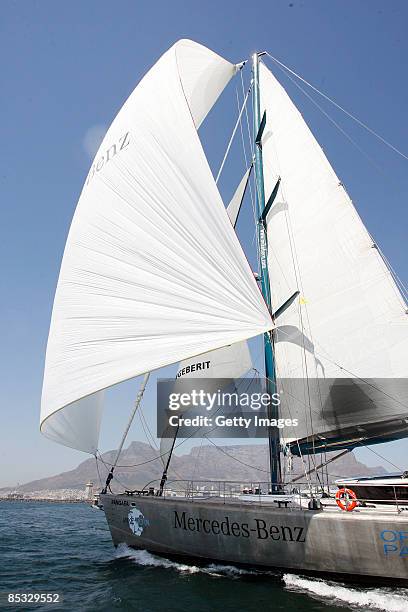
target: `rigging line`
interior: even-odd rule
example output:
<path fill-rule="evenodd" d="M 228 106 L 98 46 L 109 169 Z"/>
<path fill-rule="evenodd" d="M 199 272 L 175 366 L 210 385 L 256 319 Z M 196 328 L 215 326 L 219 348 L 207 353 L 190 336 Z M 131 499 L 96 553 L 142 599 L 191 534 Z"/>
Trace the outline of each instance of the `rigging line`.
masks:
<path fill-rule="evenodd" d="M 215 425 L 207 434 L 203 434 L 200 445 L 199 450 L 195 462 L 192 479 L 194 480 L 197 467 L 204 439 L 207 438 L 208 434 L 218 428 Z M 251 372 L 253 369 L 253 375 L 249 383 L 248 388 L 249 388 L 256 375 L 260 373 L 255 368 L 251 368 Z M 189 438 L 194 437 L 196 433 L 204 427 L 198 427 Z M 180 480 L 180 476 L 175 469 L 172 470 L 176 475 Z M 221 405 L 215 412 L 214 415 L 221 409 Z M 239 385 L 235 385 L 237 392 Z M 242 379 L 243 381 L 247 380 L 246 378 Z M 178 436 L 176 432 L 175 438 Z M 168 454 L 168 450 L 166 454 Z M 174 451 L 174 446 L 173 449 Z"/>
<path fill-rule="evenodd" d="M 253 215 L 254 219 L 255 227 L 255 237 L 256 247 L 258 255 L 257 259 L 258 273 L 260 272 L 259 265 L 259 238 L 258 233 L 256 228 L 257 224 L 257 219 L 255 203 L 255 199 L 254 192 L 256 192 L 256 182 L 255 171 L 250 178 L 249 184 L 251 201 Z M 248 141 L 250 146 L 251 156 L 252 162 L 255 156 L 254 143 L 250 127 L 249 116 L 248 112 L 248 108 L 246 105 L 245 110 L 246 124 L 248 136 Z M 242 71 L 241 72 L 241 85 L 242 95 L 244 96 L 245 89 Z M 253 80 L 251 78 L 250 83 L 252 87 Z"/>
<path fill-rule="evenodd" d="M 293 399 L 296 403 L 300 404 L 302 408 L 308 408 L 308 404 L 305 401 L 294 395 L 289 391 L 285 389 L 285 394 Z M 369 383 L 365 380 L 356 376 L 356 378 L 367 384 L 367 385 L 372 387 L 388 397 L 398 403 L 401 403 L 402 406 L 406 408 L 408 407 L 403 404 L 396 399 L 390 396 L 381 389 L 376 387 L 375 385 Z M 289 407 L 287 407 L 288 410 L 291 416 L 291 412 Z M 272 380 L 267 377 L 264 377 L 268 380 Z M 277 383 L 281 385 L 281 382 Z M 309 438 L 309 436 L 305 437 Z"/>
<path fill-rule="evenodd" d="M 249 182 L 248 180 L 250 193 L 252 211 L 254 220 L 254 233 L 252 241 L 252 244 L 256 243 L 258 234 L 256 228 L 256 217 L 254 201 L 252 189 L 251 176 Z M 242 118 L 240 121 L 240 128 L 241 140 L 243 151 L 244 158 L 245 162 L 245 169 L 249 168 L 248 167 L 248 160 L 246 150 L 243 130 L 242 123 Z M 239 97 L 238 90 L 236 87 L 236 93 L 238 110 L 240 107 L 240 102 Z"/>
<path fill-rule="evenodd" d="M 155 439 L 153 437 L 148 427 L 147 422 L 141 410 L 139 408 L 139 419 L 144 433 L 147 441 L 151 446 L 155 448 L 155 450 L 159 450 L 158 446 Z"/>
<path fill-rule="evenodd" d="M 125 468 L 138 467 L 152 462 L 162 458 L 168 455 L 168 451 L 160 454 L 150 459 L 136 464 L 124 465 L 117 465 L 114 467 Z M 173 451 L 189 440 L 193 438 L 203 427 L 199 427 L 193 431 L 190 435 L 182 440 L 174 446 Z M 106 465 L 113 466 L 113 464 L 111 464 L 107 461 L 105 462 L 101 457 L 100 459 L 106 468 Z M 215 415 L 221 409 L 221 405 L 215 412 Z"/>
<path fill-rule="evenodd" d="M 408 408 L 408 405 L 403 403 L 399 400 L 391 395 L 387 393 L 375 385 L 371 383 L 366 379 L 362 378 L 350 371 L 348 369 L 333 361 L 333 363 L 343 371 L 347 372 L 348 373 L 355 378 L 365 383 L 369 386 L 378 391 L 390 399 L 401 405 L 404 408 Z"/>
<path fill-rule="evenodd" d="M 318 108 L 324 115 L 351 143 L 375 168 L 385 176 L 386 174 L 381 166 L 377 164 L 377 162 L 362 149 L 359 145 L 338 123 L 324 110 L 322 106 L 315 101 L 306 91 L 303 87 L 296 82 L 290 75 L 285 73 L 282 68 L 280 68 L 291 82 Z"/>
<path fill-rule="evenodd" d="M 150 444 L 154 450 L 160 452 L 160 448 L 156 441 L 156 439 L 153 434 L 149 426 L 146 417 L 141 409 L 139 414 L 142 426 L 147 439 Z M 181 479 L 177 471 L 172 467 L 171 470 L 177 477 L 177 478 Z M 146 428 L 150 437 L 150 439 L 146 432 Z M 166 450 L 166 454 L 170 453 Z M 168 471 L 170 471 L 170 467 L 169 465 Z M 151 441 L 153 444 L 152 446 Z"/>
<path fill-rule="evenodd" d="M 406 304 L 408 297 L 408 292 L 403 282 L 401 281 L 388 260 L 375 240 L 374 241 L 369 233 L 370 238 L 373 240 L 373 246 L 377 251 L 391 278 L 392 282 L 390 283 L 397 297 L 397 298 L 405 312 L 407 315 Z"/>
<path fill-rule="evenodd" d="M 255 154 L 254 144 L 254 140 L 250 125 L 248 110 L 248 108 L 246 105 L 245 110 L 246 124 L 251 155 L 251 159 L 254 160 Z M 243 75 L 241 71 L 241 87 L 242 95 L 244 98 L 245 92 L 245 88 Z M 253 83 L 253 79 L 251 76 L 250 83 L 250 88 L 252 88 Z"/>
<path fill-rule="evenodd" d="M 241 140 L 244 158 L 245 165 L 245 169 L 249 168 L 248 167 L 248 160 L 245 143 L 243 131 L 242 121 L 242 117 L 239 123 L 240 128 Z M 240 102 L 238 88 L 236 88 L 236 98 L 238 110 L 240 107 Z"/>
<path fill-rule="evenodd" d="M 99 485 L 102 490 L 103 485 L 102 484 L 102 480 L 100 474 L 98 460 L 95 452 L 94 456 L 96 465 L 97 475 L 98 475 Z"/>
<path fill-rule="evenodd" d="M 257 199 L 257 201 L 261 201 L 261 186 L 258 179 L 257 172 L 254 172 L 254 178 L 255 188 Z M 254 104 L 254 96 L 252 96 L 252 109 L 253 117 L 255 113 Z M 255 158 L 255 147 L 258 146 L 255 142 L 253 145 L 254 149 L 254 160 Z M 259 223 L 259 220 L 256 222 Z"/>
<path fill-rule="evenodd" d="M 140 406 L 139 412 L 139 416 L 141 424 L 147 440 L 152 447 L 157 451 L 160 452 L 160 448 L 156 441 L 155 437 L 153 435 L 146 418 L 143 411 Z M 181 477 L 176 470 L 172 466 L 171 471 L 179 478 Z M 170 465 L 169 470 L 170 472 Z"/>
<path fill-rule="evenodd" d="M 193 472 L 191 480 L 193 480 L 193 482 L 196 478 L 196 473 L 199 461 L 199 459 L 203 444 L 204 440 L 204 436 L 202 439 L 201 437 L 201 441 L 197 455 L 195 459 Z"/>
<path fill-rule="evenodd" d="M 146 461 L 135 464 L 127 465 L 126 466 L 122 465 L 116 465 L 115 468 L 132 468 L 142 466 L 157 460 L 168 455 L 168 450 L 166 452 L 151 459 Z M 101 462 L 109 472 L 109 468 L 114 465 L 104 460 L 99 453 L 99 458 L 96 459 Z M 126 490 L 127 487 L 119 480 L 115 473 L 112 478 L 115 480 Z M 184 439 L 178 446 L 184 443 L 188 439 Z M 173 470 L 177 476 L 179 475 Z"/>
<path fill-rule="evenodd" d="M 368 450 L 369 450 L 380 458 L 382 459 L 397 469 L 402 472 L 404 471 L 401 467 L 396 465 L 385 457 L 373 449 L 369 446 L 364 445 L 364 443 L 360 441 L 359 444 Z"/>
<path fill-rule="evenodd" d="M 108 465 L 113 467 L 118 467 L 117 465 L 115 466 L 114 465 L 104 461 L 102 457 L 99 452 L 99 458 L 96 460 L 101 461 L 102 465 L 103 464 L 109 474 L 109 470 Z M 121 481 L 117 476 L 116 474 L 112 474 L 112 479 L 119 483 L 121 487 L 123 487 L 126 491 L 126 485 L 123 483 Z M 109 490 L 112 492 L 110 485 L 108 485 Z"/>
<path fill-rule="evenodd" d="M 316 476 L 318 477 L 316 470 L 315 451 L 312 410 L 311 401 L 310 389 L 308 368 L 306 347 L 305 346 L 305 329 L 301 307 L 300 302 L 299 304 L 300 322 L 301 326 L 302 342 L 302 349 L 303 347 L 302 356 L 303 366 L 304 366 L 306 377 L 305 375 L 306 380 L 307 394 L 308 401 L 307 405 L 309 410 L 310 426 L 312 437 L 312 444 L 313 452 L 311 461 L 313 462 L 315 470 Z M 308 454 L 310 464 L 310 453 L 309 456 Z"/>
<path fill-rule="evenodd" d="M 297 446 L 299 454 L 303 467 L 305 471 L 305 476 L 311 492 L 311 480 L 308 476 L 313 472 L 314 472 L 319 483 L 321 485 L 320 479 L 316 467 L 315 456 L 313 456 L 313 463 L 314 467 L 310 469 L 310 454 L 307 455 L 308 461 L 308 465 L 309 471 L 306 470 L 306 462 L 299 443 L 299 439 L 295 436 Z M 289 396 L 297 402 L 301 404 L 302 407 L 311 409 L 311 404 L 301 400 L 287 390 L 285 389 L 285 394 Z M 288 404 L 287 409 L 292 420 L 292 413 Z M 292 427 L 294 435 L 297 431 Z M 282 384 L 281 379 L 278 384 Z M 270 378 L 266 377 L 267 380 L 271 380 Z M 310 435 L 306 437 L 309 439 Z"/>
<path fill-rule="evenodd" d="M 236 132 L 241 119 L 242 114 L 245 108 L 251 88 L 250 86 L 247 92 L 241 109 L 240 110 L 237 121 L 236 122 L 230 139 L 223 159 L 215 180 L 215 183 L 218 184 L 219 179 L 225 164 L 228 155 L 234 138 Z"/>
<path fill-rule="evenodd" d="M 365 383 L 381 393 L 390 399 L 401 405 L 404 408 L 408 408 L 408 406 L 396 398 L 388 394 L 384 391 L 378 387 L 368 381 L 368 380 L 361 377 L 341 365 L 329 357 L 327 351 L 322 348 L 322 350 L 325 354 L 320 353 L 315 351 L 314 354 L 321 357 L 325 359 L 337 367 L 341 370 L 346 372 L 355 378 Z M 279 327 L 279 332 L 290 337 L 289 333 L 285 332 Z M 314 343 L 315 346 L 319 346 L 318 343 Z"/>
<path fill-rule="evenodd" d="M 234 385 L 237 393 L 240 388 L 240 385 L 244 384 L 245 381 L 249 381 L 247 386 L 244 391 L 239 393 L 246 393 L 250 388 L 253 382 L 259 375 L 259 371 L 253 367 L 247 373 L 252 372 L 252 378 L 242 378 L 238 380 L 238 385 L 234 379 Z M 214 425 L 207 433 L 203 433 L 203 439 L 207 437 L 211 432 L 217 430 L 218 426 Z M 203 426 L 198 427 L 192 435 L 193 436 L 202 429 L 205 427 Z M 215 415 L 221 410 L 222 406 L 219 406 L 213 414 Z"/>
<path fill-rule="evenodd" d="M 197 467 L 199 456 L 200 455 L 203 442 L 204 438 L 206 438 L 208 434 L 203 434 L 197 457 L 196 458 L 194 470 L 193 474 L 195 474 L 196 469 Z M 253 375 L 251 379 L 249 379 L 250 381 L 248 387 L 249 388 L 252 382 L 257 374 L 259 375 L 259 373 L 257 369 L 253 367 L 248 371 L 253 371 Z M 194 437 L 203 427 L 198 427 L 187 439 L 190 439 Z M 218 413 L 221 410 L 222 406 L 220 406 L 214 413 L 214 415 Z M 173 471 L 180 479 L 180 477 L 176 470 L 173 469 Z M 215 426 L 211 429 L 210 429 L 209 433 L 217 428 L 217 426 Z M 177 446 L 178 446 L 187 440 L 185 439 Z M 168 451 L 167 452 L 163 454 L 166 455 L 170 452 Z M 246 381 L 247 379 L 245 378 L 243 379 L 240 380 Z M 236 389 L 238 392 L 238 387 L 236 384 Z M 174 445 L 173 450 L 173 452 L 176 447 Z M 174 440 L 177 436 L 177 432 L 176 434 Z M 158 456 L 162 458 L 163 455 Z"/>
<path fill-rule="evenodd" d="M 245 110 L 246 123 L 248 134 L 248 140 L 252 162 L 254 159 L 254 148 L 252 136 L 249 126 L 248 108 L 246 105 Z M 245 95 L 245 87 L 244 82 L 243 75 L 241 72 L 241 87 L 242 97 L 246 96 Z M 240 123 L 241 129 L 242 139 L 244 143 L 242 122 L 242 118 Z M 251 88 L 253 83 L 252 78 L 250 82 L 250 86 Z M 246 154 L 245 152 L 245 160 L 246 158 Z"/>
<path fill-rule="evenodd" d="M 330 464 L 326 463 L 326 478 L 327 493 L 331 494 L 330 493 L 329 474 L 329 465 Z M 324 461 L 326 462 L 327 460 L 327 448 L 325 448 L 324 453 Z"/>
<path fill-rule="evenodd" d="M 267 56 L 281 67 L 285 69 L 312 89 L 317 93 L 336 107 L 357 123 L 361 127 L 367 130 L 372 135 L 399 155 L 408 161 L 408 156 L 401 151 L 363 122 L 336 102 L 313 85 L 270 54 L 266 52 Z"/>
<path fill-rule="evenodd" d="M 225 451 L 222 447 L 217 445 L 211 438 L 206 438 L 207 440 L 220 451 L 227 456 L 237 462 L 249 468 L 269 474 L 269 470 L 265 470 L 265 469 L 248 464 L 237 458 Z"/>
<path fill-rule="evenodd" d="M 214 442 L 206 435 L 205 438 L 219 450 L 229 457 L 235 461 L 244 465 L 247 467 L 260 471 L 264 472 L 269 474 L 269 471 L 259 467 L 253 466 L 242 461 L 231 455 L 221 447 Z M 303 456 L 300 449 L 299 443 L 297 440 L 297 444 L 299 448 L 300 457 L 305 471 L 305 476 L 309 486 L 310 492 L 312 483 L 306 470 L 306 467 Z M 321 487 L 321 483 L 317 473 L 316 474 L 319 481 Z"/>
<path fill-rule="evenodd" d="M 136 464 L 124 465 L 117 465 L 114 467 L 125 468 L 129 468 L 138 467 L 150 463 L 168 455 L 168 451 L 160 454 L 155 457 L 142 462 Z M 177 448 L 186 442 L 194 437 L 203 427 L 198 427 L 191 435 L 185 438 L 178 443 L 174 446 L 173 450 Z M 107 468 L 107 465 L 112 466 L 108 461 L 103 460 L 99 452 L 100 460 Z M 254 372 L 253 379 L 258 371 L 253 367 Z M 214 413 L 215 415 L 221 409 L 221 405 Z"/>
<path fill-rule="evenodd" d="M 384 262 L 394 281 L 402 295 L 403 299 L 407 301 L 408 295 L 408 289 L 403 282 L 399 277 L 393 268 L 390 262 L 378 244 L 369 233 L 370 238 L 372 241 Z"/>
<path fill-rule="evenodd" d="M 251 154 L 253 159 L 255 155 L 255 148 L 254 150 L 255 145 L 250 126 L 249 118 L 248 109 L 246 106 L 245 108 L 246 124 L 247 125 L 248 139 L 250 144 Z M 244 96 L 245 89 L 244 85 L 243 76 L 241 72 L 241 83 L 242 95 Z M 252 77 L 251 79 L 250 83 L 250 87 L 252 87 L 253 81 Z"/>
<path fill-rule="evenodd" d="M 301 460 L 301 463 L 304 469 L 305 476 L 307 483 L 309 486 L 309 491 L 312 492 L 311 487 L 311 479 L 309 478 L 310 474 L 307 470 L 306 466 L 306 462 L 303 455 L 299 442 L 299 437 L 298 439 L 295 435 L 296 443 L 296 444 L 298 448 L 299 456 Z M 288 405 L 288 410 L 291 420 L 293 420 L 292 417 L 292 413 L 290 408 Z M 277 367 L 277 371 L 279 374 L 279 367 Z M 294 429 L 293 427 L 292 425 L 292 429 Z"/>
<path fill-rule="evenodd" d="M 152 432 L 148 424 L 147 420 L 141 407 L 140 406 L 139 412 L 139 416 L 141 424 L 147 440 L 151 447 L 160 453 L 160 449 Z M 179 478 L 181 477 L 176 470 L 172 466 L 171 471 Z"/>
<path fill-rule="evenodd" d="M 116 467 L 123 468 L 130 468 L 137 467 L 151 463 L 160 459 L 168 455 L 168 451 L 165 452 L 160 454 L 152 458 L 142 462 L 134 464 L 126 465 L 116 465 Z M 195 436 L 196 431 L 188 437 L 182 440 L 176 445 L 175 445 L 174 449 L 177 448 L 193 437 Z M 106 463 L 104 460 L 100 459 L 105 466 L 107 465 L 111 466 L 114 465 L 106 461 Z"/>
<path fill-rule="evenodd" d="M 168 455 L 168 451 L 165 452 L 145 461 L 134 464 L 126 465 L 116 465 L 116 467 L 121 468 L 130 468 L 137 467 L 151 463 L 160 459 Z M 185 438 L 185 439 L 178 443 L 175 447 L 176 448 L 180 446 L 190 438 Z M 106 462 L 100 458 L 100 459 L 105 466 L 107 465 L 111 466 L 114 464 L 112 464 L 107 461 Z M 190 437 L 194 436 L 192 434 Z"/>

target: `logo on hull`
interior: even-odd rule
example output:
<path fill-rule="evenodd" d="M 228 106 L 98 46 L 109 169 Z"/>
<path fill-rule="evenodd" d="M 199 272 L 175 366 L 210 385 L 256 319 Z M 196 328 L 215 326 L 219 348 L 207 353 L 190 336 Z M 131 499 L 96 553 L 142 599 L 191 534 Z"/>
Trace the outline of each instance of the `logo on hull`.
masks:
<path fill-rule="evenodd" d="M 140 510 L 134 507 L 129 511 L 128 516 L 128 521 L 129 527 L 132 532 L 135 536 L 140 536 L 144 530 L 150 523 L 148 519 L 146 519 Z"/>
<path fill-rule="evenodd" d="M 392 555 L 396 555 L 400 557 L 407 558 L 408 556 L 408 531 L 383 530 L 380 534 L 380 537 L 382 542 L 384 554 L 387 556 Z"/>

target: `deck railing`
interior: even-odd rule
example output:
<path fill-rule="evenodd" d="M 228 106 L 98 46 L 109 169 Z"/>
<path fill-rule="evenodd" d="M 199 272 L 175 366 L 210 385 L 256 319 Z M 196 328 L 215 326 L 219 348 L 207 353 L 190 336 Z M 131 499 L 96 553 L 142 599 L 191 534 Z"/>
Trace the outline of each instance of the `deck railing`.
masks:
<path fill-rule="evenodd" d="M 317 509 L 320 505 L 324 508 L 337 508 L 334 502 L 335 494 L 338 489 L 334 484 L 328 489 L 317 483 L 312 483 L 308 481 L 298 481 L 294 483 L 285 485 L 285 491 L 278 495 L 270 493 L 271 483 L 264 481 L 254 481 L 246 482 L 242 481 L 173 479 L 167 481 L 162 493 L 163 498 L 178 498 L 182 497 L 192 502 L 209 499 L 223 503 L 231 501 L 240 502 L 244 504 L 248 503 L 290 508 L 300 510 Z M 408 511 L 408 499 L 399 496 L 395 486 L 389 485 L 392 495 L 387 499 L 381 499 L 357 498 L 357 508 L 375 509 L 379 505 L 384 509 L 397 512 Z M 137 495 L 159 495 L 158 479 L 148 483 L 143 489 L 126 493 Z"/>

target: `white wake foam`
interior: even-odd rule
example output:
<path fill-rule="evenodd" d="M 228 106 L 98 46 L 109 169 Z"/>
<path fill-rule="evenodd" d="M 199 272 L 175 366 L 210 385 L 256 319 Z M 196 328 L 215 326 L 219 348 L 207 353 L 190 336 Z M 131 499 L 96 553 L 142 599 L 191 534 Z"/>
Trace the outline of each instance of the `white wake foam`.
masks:
<path fill-rule="evenodd" d="M 202 573 L 217 577 L 227 576 L 234 577 L 245 575 L 257 574 L 257 572 L 240 568 L 230 565 L 211 564 L 207 566 L 198 566 L 180 563 L 161 557 L 154 555 L 145 550 L 136 550 L 129 547 L 125 544 L 120 544 L 117 549 L 116 556 L 130 558 L 138 565 L 154 567 L 161 567 L 167 569 L 172 569 L 180 572 L 189 574 Z"/>
<path fill-rule="evenodd" d="M 170 568 L 182 572 L 190 573 L 190 574 L 199 572 L 201 570 L 197 566 L 178 563 L 152 554 L 145 550 L 135 550 L 123 544 L 118 546 L 116 556 L 129 558 L 139 565 L 154 567 L 160 567 L 168 569 Z"/>
<path fill-rule="evenodd" d="M 257 575 L 261 572 L 236 567 L 231 565 L 225 565 L 211 564 L 206 568 L 202 568 L 206 573 L 210 573 L 214 574 L 214 572 L 218 572 L 219 575 L 224 575 L 235 577 L 243 575 Z"/>
<path fill-rule="evenodd" d="M 333 582 L 329 582 L 319 579 L 311 579 L 291 574 L 284 574 L 283 579 L 287 588 L 315 595 L 320 599 L 327 601 L 327 599 L 333 600 L 340 605 L 350 607 L 361 608 L 365 610 L 379 610 L 387 612 L 402 612 L 408 609 L 408 591 L 405 589 L 391 589 L 387 588 L 366 590 L 353 588 L 340 585 Z"/>
<path fill-rule="evenodd" d="M 282 576 L 286 588 L 314 596 L 325 603 L 329 600 L 336 602 L 338 605 L 354 609 L 388 612 L 402 612 L 408 609 L 408 590 L 384 588 L 367 590 L 354 588 L 317 578 L 308 578 L 287 573 Z M 215 577 L 223 577 L 238 578 L 245 575 L 277 575 L 273 572 L 245 569 L 230 565 L 225 565 L 213 563 L 205 566 L 199 566 L 176 562 L 150 553 L 145 550 L 136 550 L 129 547 L 125 544 L 120 544 L 116 551 L 116 557 L 129 558 L 139 566 L 156 567 L 175 570 L 183 574 L 205 574 Z"/>

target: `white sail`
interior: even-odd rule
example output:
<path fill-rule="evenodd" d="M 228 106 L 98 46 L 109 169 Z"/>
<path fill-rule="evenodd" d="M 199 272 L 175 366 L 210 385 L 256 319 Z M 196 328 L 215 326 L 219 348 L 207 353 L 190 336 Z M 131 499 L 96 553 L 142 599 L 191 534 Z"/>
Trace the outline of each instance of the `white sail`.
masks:
<path fill-rule="evenodd" d="M 273 312 L 283 304 L 297 289 L 301 296 L 277 320 L 275 353 L 278 378 L 331 378 L 396 379 L 408 376 L 408 321 L 406 307 L 391 275 L 341 183 L 305 122 L 285 91 L 268 69 L 260 64 L 261 114 L 266 110 L 266 125 L 262 141 L 266 200 L 281 176 L 280 187 L 267 219 L 268 253 L 268 266 L 271 282 Z M 338 431 L 357 424 L 389 418 L 393 412 L 405 412 L 402 405 L 383 405 L 379 414 L 378 410 L 333 415 L 326 421 L 322 414 L 324 402 L 312 404 L 312 418 L 297 430 L 298 437 L 309 435 L 314 431 L 328 431 L 334 424 Z M 301 402 L 294 402 L 288 407 L 295 417 L 308 413 L 306 387 Z"/>
<path fill-rule="evenodd" d="M 228 386 L 248 374 L 253 367 L 250 353 L 248 343 L 244 341 L 203 354 L 191 359 L 184 360 L 180 363 L 176 378 L 174 385 L 174 391 L 177 392 L 177 385 L 179 380 L 190 379 L 206 379 L 200 388 L 204 389 L 208 393 L 215 393 L 219 388 L 219 379 L 223 379 L 224 386 Z M 170 437 L 170 433 L 175 429 L 169 426 L 162 432 L 160 446 L 160 457 L 165 466 L 173 443 L 173 437 Z M 179 409 L 180 414 L 184 409 Z M 211 379 L 215 381 L 213 386 Z M 185 410 L 189 410 L 188 406 Z"/>
<path fill-rule="evenodd" d="M 91 452 L 95 450 L 98 423 L 84 435 L 82 414 L 75 407 L 78 401 L 112 385 L 171 363 L 257 335 L 272 327 L 272 321 L 227 215 L 200 143 L 196 129 L 236 70 L 234 66 L 207 49 L 190 41 L 180 41 L 164 54 L 129 97 L 107 132 L 84 185 L 67 240 L 55 297 L 47 349 L 42 398 L 41 431 L 62 443 Z"/>
<path fill-rule="evenodd" d="M 252 167 L 251 165 L 245 172 L 234 194 L 227 207 L 227 212 L 233 226 L 235 227 L 238 219 L 238 217 L 244 197 L 249 179 L 250 174 Z"/>
<path fill-rule="evenodd" d="M 236 381 L 250 371 L 252 367 L 252 361 L 247 341 L 234 344 L 218 349 L 196 357 L 184 360 L 180 363 L 175 382 L 175 392 L 177 392 L 177 380 L 186 378 L 203 379 L 226 379 L 223 381 Z M 240 207 L 251 170 L 251 166 L 245 173 L 239 184 L 231 201 L 227 208 L 227 213 L 233 226 L 235 227 Z M 175 437 L 168 434 L 174 430 L 169 426 L 161 433 L 160 456 L 165 467 Z M 206 388 L 206 392 L 212 392 L 216 389 Z"/>

